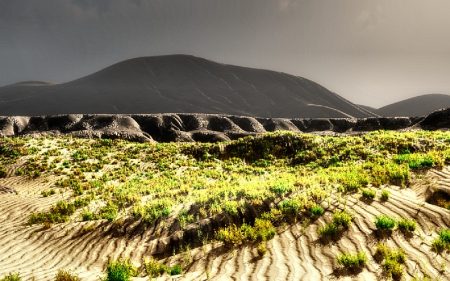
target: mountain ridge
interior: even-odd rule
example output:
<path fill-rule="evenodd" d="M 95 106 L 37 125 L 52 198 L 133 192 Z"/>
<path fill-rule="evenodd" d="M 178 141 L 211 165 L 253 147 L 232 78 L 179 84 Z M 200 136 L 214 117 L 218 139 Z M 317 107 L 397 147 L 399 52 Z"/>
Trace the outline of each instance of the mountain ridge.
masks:
<path fill-rule="evenodd" d="M 4 115 L 24 115 L 77 114 L 119 114 L 162 113 L 166 112 L 250 115 L 268 117 L 314 118 L 341 117 L 355 117 L 359 118 L 376 116 L 314 82 L 305 78 L 274 71 L 223 64 L 188 55 L 169 55 L 163 56 L 132 58 L 112 65 L 91 74 L 72 81 L 60 84 L 32 86 L 26 85 L 0 87 L 0 112 Z"/>

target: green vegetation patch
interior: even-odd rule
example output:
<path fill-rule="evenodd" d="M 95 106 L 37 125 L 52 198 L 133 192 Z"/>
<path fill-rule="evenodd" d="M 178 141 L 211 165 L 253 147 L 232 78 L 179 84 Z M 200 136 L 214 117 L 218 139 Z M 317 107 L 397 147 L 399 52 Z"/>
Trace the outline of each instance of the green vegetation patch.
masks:
<path fill-rule="evenodd" d="M 401 249 L 397 248 L 392 248 L 388 247 L 385 243 L 379 243 L 376 248 L 374 257 L 377 262 L 380 263 L 383 270 L 384 275 L 395 280 L 401 280 L 404 273 L 404 265 L 406 262 L 406 256 L 405 252 Z"/>
<path fill-rule="evenodd" d="M 337 263 L 341 266 L 346 270 L 350 272 L 355 272 L 360 270 L 366 265 L 367 261 L 367 257 L 365 253 L 361 251 L 355 254 L 351 253 L 344 253 L 338 256 L 337 259 Z"/>
<path fill-rule="evenodd" d="M 42 196 L 62 195 L 64 199 L 46 210 L 32 214 L 28 220 L 30 224 L 43 223 L 47 225 L 72 221 L 85 221 L 100 220 L 112 224 L 121 221 L 135 221 L 142 227 L 159 227 L 172 232 L 200 226 L 197 222 L 211 222 L 207 229 L 217 234 L 215 238 L 228 244 L 255 243 L 270 239 L 275 234 L 275 228 L 286 223 L 317 218 L 324 214 L 329 198 L 355 193 L 371 200 L 375 198 L 380 187 L 391 184 L 406 187 L 411 179 L 411 171 L 441 166 L 450 162 L 450 132 L 439 132 L 417 131 L 411 132 L 377 131 L 365 134 L 348 136 L 325 136 L 288 132 L 276 132 L 220 143 L 135 143 L 122 140 L 96 139 L 81 139 L 69 137 L 35 137 L 3 138 L 0 144 L 0 176 L 8 176 L 7 171 L 15 170 L 14 174 L 29 177 L 50 177 L 58 179 L 56 185 L 42 192 Z M 328 236 L 345 231 L 352 221 L 351 214 L 337 213 L 330 223 L 321 230 L 321 235 Z M 205 236 L 190 237 L 188 243 L 200 242 Z M 389 192 L 381 192 L 381 200 L 389 199 Z"/>
<path fill-rule="evenodd" d="M 439 231 L 438 236 L 432 243 L 432 248 L 435 252 L 440 253 L 441 253 L 444 251 L 450 251 L 450 229 L 443 229 Z"/>

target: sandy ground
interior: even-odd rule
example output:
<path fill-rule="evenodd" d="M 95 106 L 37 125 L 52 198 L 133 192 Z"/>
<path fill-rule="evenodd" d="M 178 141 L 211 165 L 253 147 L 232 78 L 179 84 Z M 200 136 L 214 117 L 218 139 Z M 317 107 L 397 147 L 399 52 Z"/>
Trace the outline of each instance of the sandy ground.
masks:
<path fill-rule="evenodd" d="M 437 235 L 437 230 L 444 227 L 450 227 L 450 211 L 424 202 L 420 192 L 429 187 L 450 186 L 450 167 L 440 171 L 430 171 L 411 188 L 402 190 L 391 186 L 391 196 L 388 202 L 382 203 L 376 200 L 370 204 L 359 200 L 357 195 L 344 200 L 340 198 L 330 198 L 331 208 L 341 208 L 345 206 L 356 215 L 355 221 L 341 239 L 334 243 L 324 245 L 318 242 L 317 228 L 329 221 L 331 213 L 308 225 L 298 223 L 284 228 L 268 245 L 268 252 L 263 258 L 259 258 L 255 248 L 249 247 L 226 251 L 218 244 L 208 244 L 171 258 L 170 262 L 179 262 L 183 259 L 193 261 L 186 271 L 178 280 L 371 280 L 382 279 L 382 270 L 372 257 L 378 240 L 375 234 L 374 218 L 381 213 L 397 217 L 406 217 L 415 219 L 419 226 L 412 238 L 408 239 L 396 230 L 387 243 L 391 245 L 402 248 L 408 256 L 406 268 L 405 280 L 426 275 L 439 280 L 450 280 L 450 254 L 438 255 L 431 251 L 431 242 Z M 0 193 L 0 276 L 13 272 L 19 272 L 24 280 L 52 280 L 59 269 L 71 270 L 76 273 L 84 280 L 99 280 L 108 258 L 129 257 L 137 264 L 157 245 L 159 237 L 151 228 L 141 235 L 130 237 L 115 237 L 109 234 L 105 235 L 105 227 L 95 222 L 75 222 L 55 225 L 47 229 L 41 225 L 26 226 L 29 214 L 36 211 L 48 209 L 52 204 L 64 197 L 60 193 L 44 198 L 39 194 L 54 184 L 52 179 L 32 181 L 21 177 L 9 177 L 0 181 Z M 335 258 L 340 252 L 364 250 L 369 258 L 367 267 L 357 275 L 337 275 Z M 163 280 L 172 278 L 166 276 L 159 279 Z"/>

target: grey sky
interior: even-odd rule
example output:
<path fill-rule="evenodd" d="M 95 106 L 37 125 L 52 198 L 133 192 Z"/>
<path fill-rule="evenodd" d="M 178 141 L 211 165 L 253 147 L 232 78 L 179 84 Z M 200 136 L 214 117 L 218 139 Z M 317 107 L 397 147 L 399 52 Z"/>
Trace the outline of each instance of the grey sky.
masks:
<path fill-rule="evenodd" d="M 319 83 L 354 102 L 378 107 L 404 98 L 427 93 L 450 93 L 450 2 L 446 0 L 272 0 L 0 0 L 0 85 L 26 80 L 40 80 L 56 82 L 68 81 L 91 73 L 118 61 L 132 57 L 179 53 L 191 54 L 225 63 L 272 69 L 306 77 Z"/>

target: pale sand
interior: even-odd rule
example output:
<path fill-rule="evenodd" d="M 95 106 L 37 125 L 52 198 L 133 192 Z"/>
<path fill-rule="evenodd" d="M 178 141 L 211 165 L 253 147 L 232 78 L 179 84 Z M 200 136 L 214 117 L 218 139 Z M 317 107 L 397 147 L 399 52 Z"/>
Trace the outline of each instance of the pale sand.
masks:
<path fill-rule="evenodd" d="M 381 280 L 382 270 L 372 257 L 377 241 L 375 234 L 374 217 L 380 214 L 386 214 L 397 217 L 406 217 L 415 219 L 419 226 L 412 238 L 407 240 L 400 232 L 395 231 L 387 243 L 405 250 L 407 257 L 405 280 L 426 274 L 439 280 L 450 280 L 450 254 L 438 255 L 431 251 L 431 242 L 437 235 L 438 228 L 450 227 L 450 211 L 423 202 L 423 194 L 425 189 L 450 186 L 450 167 L 440 171 L 430 171 L 408 189 L 390 188 L 391 196 L 388 202 L 382 203 L 377 200 L 370 204 L 360 201 L 357 196 L 350 197 L 345 201 L 335 198 L 330 199 L 331 205 L 340 208 L 346 207 L 357 216 L 349 230 L 335 243 L 323 245 L 318 242 L 317 228 L 329 220 L 332 212 L 327 212 L 325 216 L 306 227 L 296 224 L 281 231 L 268 245 L 268 252 L 263 258 L 259 258 L 255 248 L 247 247 L 226 252 L 222 251 L 219 243 L 209 244 L 190 250 L 190 254 L 182 254 L 172 257 L 167 263 L 174 263 L 184 259 L 192 259 L 192 264 L 178 280 L 272 280 Z M 95 230 L 83 232 L 83 226 L 97 224 L 93 222 L 76 222 L 54 225 L 49 230 L 40 225 L 27 226 L 26 222 L 30 213 L 34 211 L 45 210 L 63 197 L 59 194 L 45 198 L 40 195 L 41 191 L 49 188 L 54 183 L 51 179 L 47 182 L 40 179 L 32 181 L 19 177 L 0 179 L 0 185 L 16 190 L 18 194 L 0 190 L 0 276 L 13 272 L 19 272 L 24 280 L 52 280 L 59 269 L 70 270 L 76 273 L 84 280 L 99 280 L 108 258 L 129 257 L 137 264 L 156 247 L 159 235 L 155 235 L 154 229 L 148 229 L 144 234 L 129 238 L 123 237 L 102 236 L 104 226 L 95 227 Z M 368 265 L 360 274 L 351 276 L 336 276 L 333 272 L 337 267 L 335 256 L 342 252 L 364 250 L 368 257 Z M 163 280 L 172 278 L 165 276 L 158 279 Z M 148 280 L 145 276 L 135 279 Z"/>

